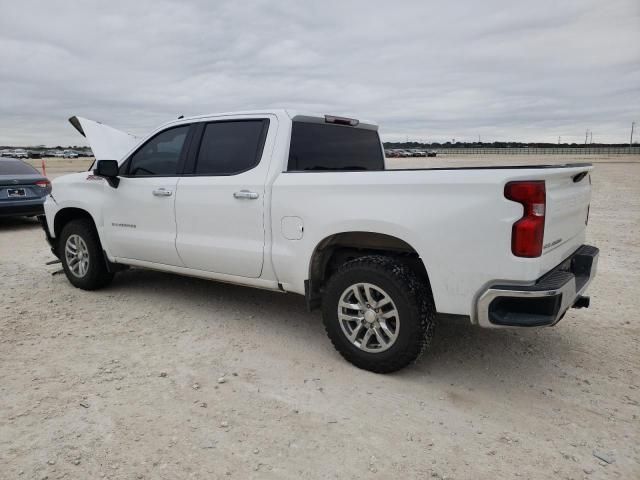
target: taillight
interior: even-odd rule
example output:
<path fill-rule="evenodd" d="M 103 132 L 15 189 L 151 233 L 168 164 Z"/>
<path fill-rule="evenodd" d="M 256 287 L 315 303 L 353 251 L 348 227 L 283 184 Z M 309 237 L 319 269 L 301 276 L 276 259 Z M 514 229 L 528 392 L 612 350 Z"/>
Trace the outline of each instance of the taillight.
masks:
<path fill-rule="evenodd" d="M 49 180 L 40 180 L 36 182 L 35 181 L 35 185 L 45 190 L 49 193 L 51 190 L 51 184 Z"/>
<path fill-rule="evenodd" d="M 515 256 L 532 258 L 539 257 L 542 253 L 544 233 L 546 198 L 545 181 L 515 181 L 505 184 L 504 196 L 508 199 L 522 204 L 524 208 L 523 217 L 513 224 L 512 231 L 512 252 Z"/>

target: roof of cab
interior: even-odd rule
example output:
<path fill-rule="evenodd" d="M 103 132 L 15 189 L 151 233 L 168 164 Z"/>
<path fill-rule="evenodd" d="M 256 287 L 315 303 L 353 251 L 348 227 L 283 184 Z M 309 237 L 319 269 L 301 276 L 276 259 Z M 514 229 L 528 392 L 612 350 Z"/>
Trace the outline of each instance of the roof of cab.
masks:
<path fill-rule="evenodd" d="M 192 121 L 205 120 L 211 118 L 234 116 L 247 116 L 264 115 L 269 114 L 279 116 L 285 116 L 292 120 L 308 121 L 314 119 L 324 123 L 326 116 L 334 116 L 334 115 L 325 114 L 314 112 L 304 112 L 288 109 L 258 109 L 254 110 L 235 111 L 205 114 L 179 118 L 165 123 L 157 128 L 162 128 L 169 125 L 181 123 L 187 123 Z M 377 130 L 378 124 L 374 122 L 353 117 L 342 117 L 345 118 L 352 118 L 358 120 L 357 128 L 364 128 Z"/>

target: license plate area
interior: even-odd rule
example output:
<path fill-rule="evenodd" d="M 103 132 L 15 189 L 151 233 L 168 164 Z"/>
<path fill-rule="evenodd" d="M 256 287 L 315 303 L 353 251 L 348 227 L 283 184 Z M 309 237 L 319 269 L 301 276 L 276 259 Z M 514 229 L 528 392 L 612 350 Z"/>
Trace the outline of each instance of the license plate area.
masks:
<path fill-rule="evenodd" d="M 25 197 L 26 193 L 24 188 L 11 188 L 7 189 L 7 196 L 11 198 L 21 197 Z"/>

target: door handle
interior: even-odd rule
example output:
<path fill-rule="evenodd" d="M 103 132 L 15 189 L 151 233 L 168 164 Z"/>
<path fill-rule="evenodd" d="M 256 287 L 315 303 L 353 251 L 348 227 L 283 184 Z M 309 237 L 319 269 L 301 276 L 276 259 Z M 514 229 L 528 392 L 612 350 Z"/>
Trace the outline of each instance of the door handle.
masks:
<path fill-rule="evenodd" d="M 248 190 L 243 190 L 236 192 L 233 194 L 234 198 L 239 199 L 257 199 L 259 196 L 259 194 L 255 192 L 252 192 Z"/>
<path fill-rule="evenodd" d="M 166 197 L 171 196 L 173 192 L 170 190 L 165 189 L 164 187 L 159 187 L 161 188 L 156 189 L 152 192 L 154 196 L 162 197 Z"/>

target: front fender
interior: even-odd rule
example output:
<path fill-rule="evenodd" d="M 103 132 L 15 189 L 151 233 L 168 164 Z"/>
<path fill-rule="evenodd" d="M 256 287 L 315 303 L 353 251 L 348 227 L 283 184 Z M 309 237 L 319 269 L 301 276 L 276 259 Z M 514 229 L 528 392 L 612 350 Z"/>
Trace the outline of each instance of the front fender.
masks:
<path fill-rule="evenodd" d="M 108 246 L 104 241 L 104 223 L 102 206 L 104 202 L 104 188 L 110 188 L 103 179 L 95 176 L 90 172 L 81 172 L 56 178 L 52 183 L 52 193 L 45 202 L 44 206 L 48 230 L 53 238 L 57 237 L 59 232 L 56 231 L 56 219 L 70 209 L 74 209 L 84 211 L 90 216 L 94 223 L 104 250 L 109 258 L 114 258 L 110 255 Z"/>

